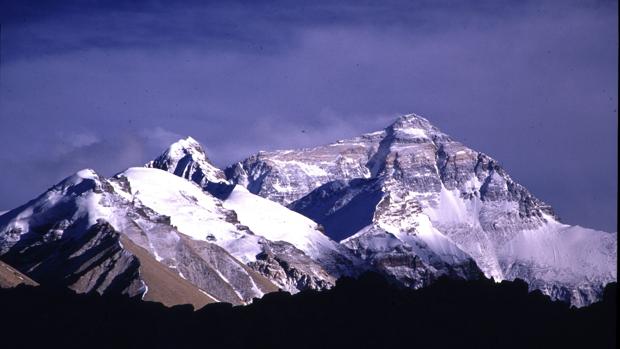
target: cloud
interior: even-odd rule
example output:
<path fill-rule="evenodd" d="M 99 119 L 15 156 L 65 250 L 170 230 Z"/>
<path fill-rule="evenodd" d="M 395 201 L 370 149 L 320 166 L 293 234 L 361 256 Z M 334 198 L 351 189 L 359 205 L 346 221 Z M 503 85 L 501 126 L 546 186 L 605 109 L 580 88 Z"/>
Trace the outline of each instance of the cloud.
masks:
<path fill-rule="evenodd" d="M 152 147 L 157 147 L 163 149 L 167 148 L 171 144 L 184 137 L 183 136 L 165 129 L 161 127 L 156 127 L 154 128 L 146 129 L 139 132 L 140 137 L 143 139 L 145 143 Z"/>
<path fill-rule="evenodd" d="M 59 155 L 61 155 L 73 152 L 78 149 L 92 146 L 97 143 L 101 142 L 101 140 L 98 136 L 91 132 L 76 132 L 74 133 L 60 132 L 58 138 L 56 153 Z"/>
<path fill-rule="evenodd" d="M 170 144 L 180 138 L 177 134 L 159 127 L 152 129 L 145 129 L 137 132 L 133 131 L 122 131 L 114 133 L 107 130 L 101 134 L 91 130 L 72 133 L 64 131 L 52 140 L 45 140 L 33 139 L 30 144 L 25 142 L 14 146 L 15 151 L 1 153 L 0 160 L 3 168 L 8 170 L 2 172 L 0 183 L 0 190 L 3 194 L 0 198 L 0 206 L 7 209 L 16 207 L 35 197 L 57 182 L 84 168 L 90 168 L 104 176 L 111 176 L 130 167 L 141 166 L 158 155 Z M 20 147 L 34 147 L 20 151 Z M 27 158 L 22 155 L 28 153 Z"/>

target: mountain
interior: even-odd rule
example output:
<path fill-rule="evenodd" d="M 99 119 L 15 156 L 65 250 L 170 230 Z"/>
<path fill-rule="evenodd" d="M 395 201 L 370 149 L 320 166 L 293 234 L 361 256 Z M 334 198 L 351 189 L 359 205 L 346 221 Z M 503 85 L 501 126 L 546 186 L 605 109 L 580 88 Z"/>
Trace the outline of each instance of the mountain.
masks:
<path fill-rule="evenodd" d="M 320 233 L 312 229 L 317 225 L 308 219 L 283 207 L 278 219 L 286 218 L 285 214 L 289 211 L 293 219 L 289 217 L 288 221 L 303 219 L 307 221 L 300 231 L 295 230 L 300 226 L 291 225 L 289 237 L 283 236 L 279 239 L 270 240 L 270 235 L 261 235 L 253 230 L 258 227 L 249 210 L 258 210 L 261 206 L 255 207 L 241 204 L 239 200 L 231 204 L 237 211 L 227 208 L 226 204 L 191 182 L 157 169 L 141 168 L 132 168 L 114 177 L 126 179 L 131 189 L 132 197 L 156 212 L 170 218 L 170 222 L 184 235 L 195 241 L 203 241 L 220 247 L 229 253 L 242 264 L 259 271 L 279 287 L 293 292 L 307 288 L 320 289 L 331 286 L 339 275 L 330 275 L 323 266 L 311 259 L 303 250 L 307 245 L 302 244 L 298 246 L 290 243 L 308 240 Z M 321 235 L 324 240 L 348 252 L 343 247 Z M 250 298 L 261 294 L 247 295 L 246 300 Z M 284 220 L 283 224 L 291 224 Z M 217 263 L 218 257 L 212 262 Z M 264 228 L 259 231 L 265 232 Z"/>
<path fill-rule="evenodd" d="M 605 284 L 616 280 L 617 233 L 609 233 L 562 224 L 550 207 L 513 180 L 496 160 L 483 153 L 470 149 L 439 130 L 426 119 L 414 114 L 401 117 L 385 129 L 335 143 L 308 149 L 261 152 L 225 169 L 232 182 L 246 187 L 251 192 L 282 204 L 312 219 L 323 226 L 327 235 L 341 242 L 378 269 L 413 287 L 426 285 L 441 274 L 469 277 L 476 273 L 470 259 L 489 277 L 499 280 L 525 279 L 532 288 L 579 306 L 588 304 L 600 298 Z"/>
<path fill-rule="evenodd" d="M 376 153 L 379 143 L 383 137 L 381 132 L 377 132 L 360 136 L 350 140 L 338 142 L 327 146 L 308 149 L 290 150 L 267 152 L 262 151 L 226 169 L 226 175 L 235 183 L 243 186 L 253 193 L 282 204 L 287 205 L 304 196 L 321 185 L 333 181 L 372 177 L 371 169 L 367 165 L 372 154 Z"/>
<path fill-rule="evenodd" d="M 59 183 L 34 200 L 0 216 L 0 256 L 5 262 L 43 284 L 66 286 L 78 292 L 96 292 L 102 294 L 118 294 L 158 301 L 168 305 L 190 303 L 197 307 L 217 300 L 242 305 L 280 288 L 294 293 L 304 289 L 323 289 L 332 287 L 338 277 L 355 273 L 357 264 L 364 264 L 346 248 L 323 235 L 316 223 L 295 212 L 238 188 L 225 204 L 238 210 L 240 214 L 224 206 L 223 202 L 194 183 L 165 171 L 151 168 L 131 168 L 110 178 L 105 178 L 90 170 L 83 170 Z M 239 217 L 273 241 L 255 233 L 239 221 Z M 251 212 L 260 209 L 261 215 Z M 271 216 L 263 216 L 270 209 Z"/>
<path fill-rule="evenodd" d="M 174 143 L 165 151 L 155 159 L 147 163 L 144 167 L 161 169 L 196 183 L 202 188 L 217 196 L 227 193 L 230 187 L 229 182 L 223 171 L 215 166 L 210 160 L 205 152 L 197 141 L 191 137 L 187 137 Z"/>
<path fill-rule="evenodd" d="M 220 170 L 208 161 L 204 161 L 207 157 L 201 146 L 189 138 L 180 140 L 171 145 L 157 160 L 149 162 L 144 166 L 161 169 L 194 182 L 213 200 L 220 202 L 222 207 L 229 210 L 243 226 L 262 239 L 261 245 L 269 247 L 261 253 L 254 243 L 255 249 L 243 253 L 238 247 L 229 245 L 225 238 L 216 236 L 209 237 L 213 242 L 220 245 L 244 262 L 251 265 L 270 277 L 277 279 L 276 283 L 280 288 L 290 291 L 297 291 L 307 288 L 320 289 L 332 286 L 338 277 L 355 275 L 366 269 L 365 263 L 353 254 L 350 250 L 326 236 L 319 225 L 310 219 L 279 204 L 251 193 L 242 186 L 220 181 L 215 194 L 222 200 L 211 195 L 213 186 L 205 185 L 201 177 L 186 177 L 179 167 L 161 165 L 183 163 L 185 168 L 190 168 L 197 173 L 215 173 Z M 182 218 L 182 224 L 199 224 L 193 222 L 205 215 L 197 215 L 192 210 L 192 214 Z M 169 206 L 161 200 L 155 198 L 149 205 L 162 204 L 160 209 L 164 210 Z M 294 270 L 275 270 L 293 266 Z M 153 187 L 151 192 L 155 192 L 157 187 Z"/>
<path fill-rule="evenodd" d="M 34 200 L 0 217 L 0 252 L 2 260 L 39 282 L 48 285 L 61 284 L 80 292 L 124 294 L 133 297 L 148 297 L 158 294 L 186 294 L 189 298 L 176 300 L 187 304 L 189 299 L 197 300 L 194 304 L 200 306 L 219 299 L 238 304 L 276 289 L 217 245 L 189 239 L 170 224 L 170 217 L 162 215 L 143 205 L 138 198 L 132 197 L 129 181 L 123 176 L 105 179 L 91 170 L 83 170 L 59 183 Z M 175 299 L 159 299 L 163 304 L 175 304 Z M 143 169 L 154 173 L 154 178 L 163 171 Z M 247 285 L 266 285 L 258 289 Z M 170 268 L 176 269 L 174 276 L 169 273 Z M 168 176 L 174 180 L 178 177 Z"/>
<path fill-rule="evenodd" d="M 528 190 L 514 181 L 495 159 L 460 144 L 421 117 L 413 114 L 403 116 L 383 130 L 309 149 L 261 152 L 222 171 L 214 165 L 200 144 L 191 137 L 179 140 L 143 167 L 132 167 L 107 179 L 88 168 L 68 177 L 31 201 L 0 216 L 0 260 L 7 265 L 0 276 L 9 287 L 29 278 L 40 285 L 67 287 L 77 292 L 126 296 L 159 302 L 169 306 L 188 303 L 197 308 L 216 301 L 245 305 L 273 291 L 325 290 L 332 288 L 341 277 L 355 277 L 366 271 L 377 271 L 393 283 L 417 289 L 431 285 L 441 278 L 476 280 L 491 276 L 495 281 L 521 279 L 554 298 L 582 306 L 600 299 L 605 285 L 616 280 L 617 234 L 561 224 L 550 206 L 533 196 Z"/>
<path fill-rule="evenodd" d="M 246 225 L 256 234 L 262 236 L 271 241 L 281 241 L 290 243 L 324 268 L 334 278 L 355 275 L 364 267 L 364 262 L 355 256 L 345 247 L 326 236 L 319 225 L 310 219 L 279 204 L 250 193 L 246 188 L 237 185 L 223 203 L 225 207 L 235 211 L 240 222 Z"/>
<path fill-rule="evenodd" d="M 272 241 L 285 241 L 292 244 L 321 265 L 333 277 L 327 280 L 330 286 L 337 277 L 354 275 L 364 270 L 371 269 L 378 270 L 408 286 L 417 287 L 426 286 L 442 275 L 446 275 L 458 278 L 475 279 L 483 276 L 472 258 L 447 239 L 437 243 L 448 250 L 438 253 L 437 249 L 427 246 L 430 240 L 412 237 L 408 244 L 398 244 L 393 241 L 388 242 L 389 250 L 384 253 L 370 255 L 359 253 L 361 249 L 354 249 L 331 240 L 314 221 L 292 211 L 280 204 L 251 193 L 238 183 L 222 197 L 224 206 L 235 211 L 240 222 L 248 227 L 254 232 Z M 212 172 L 213 164 L 202 162 L 204 151 L 193 143 L 190 149 L 174 152 L 170 149 L 182 149 L 188 145 L 186 140 L 180 140 L 171 146 L 159 159 L 164 159 L 163 163 L 181 163 L 180 159 L 174 158 L 174 154 L 184 157 L 184 165 L 196 169 L 199 173 Z M 176 174 L 183 173 L 165 165 L 162 169 Z M 338 219 L 344 223 L 353 221 L 345 216 Z M 194 182 L 209 191 L 199 180 Z M 198 154 L 196 160 L 192 160 L 192 155 L 186 154 Z M 369 200 L 363 200 L 365 205 L 373 202 Z M 153 161 L 145 166 L 155 166 Z M 411 245 L 416 246 L 415 252 L 411 249 Z M 231 182 L 237 180 L 231 177 Z"/>

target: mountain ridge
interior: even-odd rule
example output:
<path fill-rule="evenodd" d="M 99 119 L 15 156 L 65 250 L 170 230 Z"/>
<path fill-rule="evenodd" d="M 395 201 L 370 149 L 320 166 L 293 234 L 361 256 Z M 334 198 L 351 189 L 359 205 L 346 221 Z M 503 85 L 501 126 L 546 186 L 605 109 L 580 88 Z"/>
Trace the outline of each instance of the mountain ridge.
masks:
<path fill-rule="evenodd" d="M 325 227 L 328 235 L 338 239 L 346 239 L 363 230 L 368 232 L 365 246 L 374 241 L 377 255 L 384 259 L 384 243 L 390 240 L 413 251 L 424 234 L 418 227 L 454 244 L 472 257 L 487 276 L 500 280 L 520 277 L 555 297 L 578 304 L 588 304 L 601 292 L 604 284 L 616 279 L 617 249 L 612 242 L 617 240 L 617 234 L 574 228 L 572 238 L 587 244 L 594 251 L 591 257 L 580 255 L 578 244 L 569 245 L 562 243 L 560 235 L 555 240 L 549 237 L 570 227 L 561 223 L 552 208 L 513 180 L 496 160 L 481 152 L 468 148 L 441 131 L 426 119 L 416 114 L 408 114 L 400 117 L 385 129 L 322 146 L 293 150 L 261 152 L 227 168 L 226 173 L 233 182 L 244 185 L 252 192 L 287 205 L 291 209 L 306 215 Z M 574 280 L 567 281 L 564 275 L 573 273 L 536 252 L 528 254 L 525 246 L 528 239 L 530 244 L 545 243 L 544 249 L 549 254 L 560 253 L 563 259 L 574 254 L 583 259 L 607 257 L 599 266 L 579 273 Z M 409 231 L 413 233 L 393 240 L 394 233 Z M 395 265 L 402 277 L 406 278 L 401 265 Z M 407 212 L 415 213 L 405 220 Z M 350 247 L 357 245 L 349 240 Z M 592 280 L 592 288 L 586 286 Z"/>
<path fill-rule="evenodd" d="M 170 280 L 196 304 L 218 300 L 243 305 L 279 288 L 293 293 L 308 289 L 321 290 L 332 288 L 338 278 L 373 270 L 396 282 L 412 288 L 427 287 L 442 277 L 465 279 L 493 278 L 497 280 L 525 279 L 533 289 L 578 306 L 588 305 L 601 297 L 605 284 L 616 281 L 617 235 L 560 223 L 552 208 L 513 180 L 494 158 L 460 144 L 419 115 L 407 113 L 382 130 L 312 148 L 260 152 L 223 170 L 216 167 L 198 142 L 190 136 L 179 140 L 141 168 L 130 168 L 107 179 L 87 169 L 70 176 L 35 199 L 0 216 L 0 257 L 30 275 L 45 275 L 36 268 L 56 271 L 47 282 L 65 280 L 65 274 L 105 281 L 106 272 L 112 278 L 109 282 L 93 281 L 100 293 L 116 292 L 112 281 L 123 275 L 132 275 L 123 289 L 130 296 L 149 295 L 141 269 L 160 270 L 150 280 Z M 93 286 L 69 286 L 80 292 L 89 292 Z M 179 304 L 184 299 L 166 297 L 167 305 Z M 58 254 L 59 246 L 79 257 Z M 106 250 L 109 259 L 91 259 Z M 76 265 L 67 270 L 66 261 L 72 259 Z M 126 266 L 115 272 L 114 265 Z M 170 295 L 162 288 L 159 294 Z"/>

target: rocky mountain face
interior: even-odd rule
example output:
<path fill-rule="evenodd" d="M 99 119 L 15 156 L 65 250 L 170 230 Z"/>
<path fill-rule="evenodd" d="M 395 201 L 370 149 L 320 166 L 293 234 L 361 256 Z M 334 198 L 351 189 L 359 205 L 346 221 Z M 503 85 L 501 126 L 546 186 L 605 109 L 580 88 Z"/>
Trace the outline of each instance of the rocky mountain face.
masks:
<path fill-rule="evenodd" d="M 314 189 L 323 184 L 333 181 L 372 177 L 371 171 L 366 165 L 377 150 L 383 136 L 382 132 L 363 135 L 350 140 L 340 141 L 329 146 L 306 149 L 268 152 L 260 152 L 241 162 L 227 168 L 226 173 L 233 183 L 244 186 L 251 192 L 284 205 L 288 205 L 306 195 Z"/>
<path fill-rule="evenodd" d="M 315 222 L 277 203 L 253 194 L 241 186 L 220 181 L 215 194 L 212 186 L 205 185 L 201 177 L 185 177 L 178 166 L 167 166 L 159 164 L 182 164 L 196 173 L 215 173 L 220 170 L 208 161 L 202 161 L 207 158 L 200 145 L 186 140 L 180 140 L 172 145 L 155 161 L 147 163 L 146 167 L 158 168 L 189 180 L 203 189 L 203 193 L 195 193 L 196 197 L 208 197 L 218 209 L 230 218 L 219 217 L 219 222 L 231 219 L 240 224 L 250 235 L 232 240 L 228 234 L 210 234 L 205 239 L 221 246 L 245 264 L 250 266 L 265 276 L 280 288 L 292 292 L 307 289 L 324 289 L 332 286 L 340 276 L 354 276 L 366 269 L 366 264 L 345 247 L 326 236 Z M 192 203 L 188 203 L 188 214 L 178 218 L 180 230 L 198 240 L 205 237 L 191 234 L 195 227 L 213 225 L 217 223 L 201 219 L 209 214 L 197 215 Z M 158 206 L 161 212 L 168 212 L 169 206 L 157 197 L 149 201 L 151 206 Z M 157 188 L 153 187 L 151 191 L 156 192 Z"/>
<path fill-rule="evenodd" d="M 310 149 L 262 152 L 228 168 L 225 172 L 233 182 L 246 186 L 250 192 L 281 203 L 321 224 L 332 238 L 339 240 L 361 258 L 406 284 L 416 287 L 425 285 L 437 275 L 446 274 L 469 278 L 476 275 L 476 265 L 489 277 L 499 280 L 520 278 L 554 298 L 569 301 L 578 306 L 588 304 L 600 297 L 604 285 L 616 279 L 617 235 L 561 224 L 549 206 L 535 197 L 510 177 L 497 161 L 485 154 L 468 148 L 442 132 L 422 117 L 413 114 L 403 116 L 384 130 Z"/>
<path fill-rule="evenodd" d="M 22 284 L 32 286 L 38 286 L 38 284 L 27 276 L 5 263 L 0 260 L 0 288 L 10 288 L 15 287 Z"/>
<path fill-rule="evenodd" d="M 179 232 L 171 223 L 171 219 L 142 204 L 140 194 L 130 190 L 129 171 L 110 179 L 103 178 L 91 170 L 83 170 L 61 182 L 36 199 L 0 217 L 0 243 L 1 259 L 41 283 L 54 284 L 64 284 L 79 292 L 117 293 L 143 297 L 164 285 L 150 285 L 146 283 L 138 254 L 144 250 L 143 258 L 155 259 L 156 264 L 149 262 L 152 275 L 172 267 L 181 278 L 172 278 L 180 287 L 187 288 L 187 282 L 194 286 L 192 298 L 203 298 L 203 305 L 209 301 L 219 300 L 239 304 L 260 296 L 277 288 L 218 246 L 206 241 L 196 241 Z M 166 172 L 152 169 L 138 169 L 156 176 Z M 169 175 L 174 181 L 179 177 Z"/>
<path fill-rule="evenodd" d="M 223 171 L 215 166 L 210 160 L 198 142 L 190 136 L 174 143 L 163 153 L 155 159 L 147 163 L 145 167 L 161 169 L 196 183 L 202 188 L 214 195 L 219 196 L 226 195 L 231 186 Z"/>
<path fill-rule="evenodd" d="M 29 241 L 31 237 L 27 236 L 16 244 L 3 256 L 4 260 L 23 271 L 41 283 L 66 286 L 78 292 L 118 293 L 133 296 L 141 295 L 145 292 L 147 287 L 141 279 L 139 273 L 139 260 L 121 247 L 120 234 L 105 221 L 99 220 L 82 234 L 71 239 L 64 239 L 48 240 L 44 237 L 40 244 Z"/>
<path fill-rule="evenodd" d="M 131 168 L 110 178 L 103 178 L 91 170 L 83 170 L 61 182 L 36 199 L 0 216 L 0 258 L 41 283 L 65 285 L 79 292 L 118 293 L 173 305 L 188 302 L 198 306 L 218 300 L 241 305 L 267 293 L 282 289 L 293 292 L 305 289 L 322 289 L 331 287 L 339 276 L 352 274 L 345 267 L 361 262 L 344 247 L 321 234 L 316 223 L 277 204 L 256 196 L 249 206 L 244 203 L 246 191 L 230 202 L 250 224 L 262 231 L 273 224 L 279 231 L 263 231 L 268 237 L 270 233 L 280 234 L 279 239 L 273 241 L 255 233 L 239 221 L 237 212 L 225 207 L 222 201 L 192 182 L 159 169 L 147 168 Z M 270 209 L 269 204 L 280 208 L 265 222 L 262 215 Z M 263 209 L 258 222 L 252 209 Z M 309 235 L 307 241 L 298 239 L 296 233 Z M 298 248 L 286 239 L 298 243 Z"/>
<path fill-rule="evenodd" d="M 550 207 L 516 183 L 494 159 L 454 141 L 423 118 L 413 114 L 404 116 L 383 130 L 309 149 L 261 152 L 222 171 L 213 165 L 198 142 L 190 137 L 178 141 L 144 167 L 131 168 L 107 179 L 90 170 L 83 170 L 57 184 L 37 198 L 16 209 L 0 214 L 0 259 L 36 282 L 67 286 L 77 291 L 122 294 L 171 305 L 186 303 L 199 307 L 211 302 L 247 303 L 279 288 L 293 293 L 307 289 L 330 289 L 341 276 L 355 276 L 367 270 L 376 270 L 395 282 L 414 288 L 425 287 L 444 275 L 456 279 L 477 279 L 485 276 L 500 280 L 520 278 L 549 295 L 581 307 L 600 298 L 605 284 L 616 280 L 617 235 L 560 223 Z"/>

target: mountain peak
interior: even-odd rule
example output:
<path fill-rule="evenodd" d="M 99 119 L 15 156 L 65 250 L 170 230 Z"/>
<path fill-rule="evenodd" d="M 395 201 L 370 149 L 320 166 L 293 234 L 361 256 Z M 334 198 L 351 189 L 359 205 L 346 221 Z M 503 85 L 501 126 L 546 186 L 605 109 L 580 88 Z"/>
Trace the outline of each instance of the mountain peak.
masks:
<path fill-rule="evenodd" d="M 101 177 L 94 170 L 89 168 L 84 169 L 80 170 L 64 179 L 59 183 L 57 185 L 64 188 L 68 188 L 83 183 L 91 183 L 86 186 L 92 185 L 94 186 L 99 185 Z"/>
<path fill-rule="evenodd" d="M 399 116 L 391 125 L 386 128 L 387 132 L 399 139 L 423 139 L 442 140 L 447 141 L 451 140 L 450 137 L 442 132 L 427 119 L 415 113 Z"/>
<path fill-rule="evenodd" d="M 170 155 L 178 155 L 182 156 L 187 154 L 198 155 L 206 158 L 206 153 L 202 147 L 200 143 L 190 136 L 186 136 L 188 137 L 180 139 L 179 140 L 171 144 L 166 152 Z"/>
<path fill-rule="evenodd" d="M 178 140 L 170 145 L 159 157 L 149 163 L 153 165 L 158 162 L 161 163 L 165 162 L 169 163 L 177 163 L 186 158 L 199 162 L 205 162 L 212 166 L 213 165 L 207 156 L 205 151 L 199 142 L 190 136 Z M 147 166 L 150 167 L 154 167 L 166 170 L 169 168 L 163 168 L 159 166 Z"/>
<path fill-rule="evenodd" d="M 199 142 L 190 136 L 185 138 L 180 139 L 169 146 L 167 150 L 154 160 L 144 165 L 147 167 L 160 169 L 195 182 L 201 186 L 206 188 L 209 183 L 228 183 L 222 170 L 216 167 L 210 160 Z"/>
<path fill-rule="evenodd" d="M 75 176 L 84 179 L 93 179 L 97 177 L 98 177 L 98 175 L 94 170 L 89 168 L 86 168 L 79 171 L 74 174 Z"/>
<path fill-rule="evenodd" d="M 412 120 L 422 120 L 428 122 L 428 120 L 420 115 L 419 115 L 415 113 L 408 113 L 410 114 L 405 114 L 398 117 L 397 120 L 409 121 Z"/>
<path fill-rule="evenodd" d="M 397 118 L 395 122 L 390 125 L 391 128 L 399 130 L 406 129 L 416 129 L 427 130 L 436 129 L 427 119 L 420 116 L 416 114 L 412 113 L 412 114 L 403 115 Z"/>
<path fill-rule="evenodd" d="M 178 144 L 176 143 L 182 144 L 196 146 L 201 147 L 199 142 L 197 140 L 190 136 L 187 136 L 187 137 L 180 139 L 176 142 L 172 144 Z"/>

